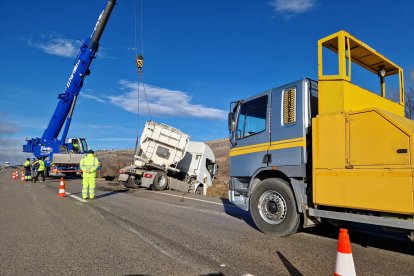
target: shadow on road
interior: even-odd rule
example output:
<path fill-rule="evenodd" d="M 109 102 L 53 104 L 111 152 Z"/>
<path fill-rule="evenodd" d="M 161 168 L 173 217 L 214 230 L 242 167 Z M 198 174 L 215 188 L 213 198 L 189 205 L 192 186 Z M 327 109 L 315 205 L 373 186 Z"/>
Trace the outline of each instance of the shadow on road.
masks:
<path fill-rule="evenodd" d="M 357 244 L 367 248 L 371 247 L 410 255 L 414 255 L 414 243 L 409 239 L 405 233 L 388 231 L 378 226 L 356 223 L 350 223 L 345 226 L 349 231 L 351 243 Z M 339 233 L 339 226 L 335 226 L 327 223 L 324 223 L 315 227 L 303 229 L 302 232 L 313 235 L 337 240 Z M 235 218 L 243 220 L 250 226 L 258 231 L 260 231 L 256 226 L 249 213 L 231 204 L 228 199 L 221 199 L 223 204 L 225 213 Z M 295 276 L 299 274 L 291 274 Z"/>
<path fill-rule="evenodd" d="M 104 194 L 98 195 L 95 196 L 95 199 L 98 199 L 114 195 L 120 193 L 128 192 L 128 190 L 119 190 L 117 191 L 112 191 Z"/>
<path fill-rule="evenodd" d="M 256 226 L 254 222 L 251 217 L 250 213 L 239 208 L 233 205 L 232 204 L 228 199 L 221 198 L 224 208 L 224 210 L 226 214 L 236 218 L 244 221 L 250 226 L 258 231 L 260 231 Z"/>
<path fill-rule="evenodd" d="M 278 251 L 276 251 L 277 254 L 280 259 L 289 273 L 289 275 L 294 276 L 302 276 L 303 274 L 297 269 L 296 268 L 283 254 Z"/>
<path fill-rule="evenodd" d="M 366 248 L 371 247 L 410 255 L 414 255 L 414 243 L 410 241 L 406 234 L 398 232 L 387 231 L 378 226 L 355 223 L 346 224 L 346 227 L 349 231 L 350 240 L 352 244 L 357 244 Z M 304 229 L 301 231 L 312 235 L 321 236 L 328 238 L 337 240 L 338 238 L 340 227 L 324 223 L 324 224 L 311 228 Z"/>

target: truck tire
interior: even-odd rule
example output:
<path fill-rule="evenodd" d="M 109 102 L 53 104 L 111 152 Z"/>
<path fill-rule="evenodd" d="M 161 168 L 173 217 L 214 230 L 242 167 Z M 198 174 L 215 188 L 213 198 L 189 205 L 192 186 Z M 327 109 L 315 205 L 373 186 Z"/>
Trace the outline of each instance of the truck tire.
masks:
<path fill-rule="evenodd" d="M 204 189 L 202 185 L 199 185 L 196 190 L 195 193 L 195 194 L 199 195 L 203 195 Z"/>
<path fill-rule="evenodd" d="M 256 225 L 262 232 L 276 235 L 277 236 L 286 236 L 297 232 L 299 228 L 301 219 L 297 209 L 293 193 L 288 183 L 282 179 L 276 178 L 269 178 L 258 183 L 251 196 L 250 201 L 250 213 Z"/>
<path fill-rule="evenodd" d="M 168 177 L 166 173 L 162 171 L 160 171 L 155 175 L 152 187 L 155 190 L 161 191 L 166 189 L 168 185 Z"/>
<path fill-rule="evenodd" d="M 127 181 L 124 185 L 125 186 L 128 188 L 137 189 L 138 187 L 138 186 L 135 181 L 135 179 L 130 176 Z"/>

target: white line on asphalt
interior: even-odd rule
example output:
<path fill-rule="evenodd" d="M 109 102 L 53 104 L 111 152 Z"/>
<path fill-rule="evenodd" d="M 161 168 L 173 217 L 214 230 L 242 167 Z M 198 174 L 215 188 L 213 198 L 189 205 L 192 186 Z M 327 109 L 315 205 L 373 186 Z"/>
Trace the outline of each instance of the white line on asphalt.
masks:
<path fill-rule="evenodd" d="M 199 199 L 192 198 L 176 195 L 160 192 L 156 192 L 157 194 L 161 194 L 170 196 L 182 198 L 191 200 L 203 202 L 208 203 L 224 206 L 231 207 L 237 207 L 232 205 L 221 203 L 215 202 Z"/>
<path fill-rule="evenodd" d="M 163 254 L 171 258 L 176 260 L 178 258 L 176 258 L 170 254 L 160 246 L 158 244 L 147 238 L 143 235 L 133 228 L 129 226 L 125 225 L 121 225 L 121 226 L 126 228 L 126 229 L 140 237 L 143 240 L 149 244 L 157 250 Z"/>
<path fill-rule="evenodd" d="M 90 211 L 98 215 L 103 219 L 105 219 L 105 218 L 102 214 L 95 210 L 88 204 L 89 205 L 85 205 L 89 210 L 90 208 Z"/>
<path fill-rule="evenodd" d="M 65 194 L 82 202 L 86 203 L 88 201 L 86 200 L 85 200 L 75 195 L 70 194 L 69 192 L 65 192 Z"/>

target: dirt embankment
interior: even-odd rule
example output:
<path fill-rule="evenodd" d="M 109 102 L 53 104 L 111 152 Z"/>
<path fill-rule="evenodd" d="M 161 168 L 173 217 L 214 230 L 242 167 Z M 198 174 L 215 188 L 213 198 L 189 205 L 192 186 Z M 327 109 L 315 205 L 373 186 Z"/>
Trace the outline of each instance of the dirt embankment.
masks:
<path fill-rule="evenodd" d="M 213 186 L 208 189 L 208 195 L 227 199 L 229 175 L 229 161 L 228 157 L 230 145 L 227 139 L 220 140 L 210 141 L 206 142 L 214 152 L 219 169 L 218 174 L 213 182 Z M 134 150 L 114 150 L 112 151 L 97 151 L 96 154 L 102 165 L 102 169 L 100 173 L 100 176 L 108 180 L 112 180 L 116 178 L 120 169 L 133 163 Z"/>
<path fill-rule="evenodd" d="M 103 151 L 96 151 L 96 157 L 100 160 L 102 167 L 100 174 L 100 176 L 108 179 L 117 177 L 120 169 L 124 167 L 133 163 L 133 159 L 134 151 L 132 150 L 107 150 Z"/>
<path fill-rule="evenodd" d="M 229 156 L 230 144 L 227 138 L 222 140 L 212 141 L 206 142 L 214 152 L 216 158 L 216 162 L 219 168 L 216 178 L 213 182 L 213 186 L 208 189 L 208 195 L 223 198 L 228 198 L 228 187 L 230 171 L 229 170 Z"/>

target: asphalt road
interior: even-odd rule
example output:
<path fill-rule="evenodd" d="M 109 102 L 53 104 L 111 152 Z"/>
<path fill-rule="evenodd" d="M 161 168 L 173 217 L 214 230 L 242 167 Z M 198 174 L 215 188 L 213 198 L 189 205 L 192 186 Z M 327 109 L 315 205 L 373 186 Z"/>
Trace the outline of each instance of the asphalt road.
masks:
<path fill-rule="evenodd" d="M 48 179 L 46 183 L 27 183 L 11 179 L 11 170 L 5 169 L 0 174 L 0 275 L 332 275 L 334 271 L 338 231 L 333 227 L 317 227 L 288 237 L 282 238 L 262 234 L 254 226 L 248 214 L 219 199 L 179 193 L 171 191 L 161 192 L 149 191 L 141 189 L 127 192 L 97 191 L 96 199 L 83 202 L 75 198 L 80 195 L 81 185 L 79 179 L 66 180 L 66 191 L 75 197 L 57 197 L 59 179 Z M 377 228 L 354 225 L 349 229 L 357 275 L 414 275 L 414 244 L 402 235 L 382 231 Z"/>

